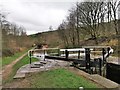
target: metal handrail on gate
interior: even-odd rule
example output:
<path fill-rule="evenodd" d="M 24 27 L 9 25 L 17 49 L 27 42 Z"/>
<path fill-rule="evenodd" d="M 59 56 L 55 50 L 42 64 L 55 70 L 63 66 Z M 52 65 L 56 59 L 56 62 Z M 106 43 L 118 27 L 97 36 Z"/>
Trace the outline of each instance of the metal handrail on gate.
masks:
<path fill-rule="evenodd" d="M 30 59 L 30 65 L 31 63 L 31 59 L 34 58 L 32 57 L 37 58 L 41 60 L 44 60 L 45 62 L 45 55 L 49 55 L 47 53 L 48 50 L 59 50 L 59 48 L 45 48 L 41 49 L 33 49 L 28 51 L 28 56 Z M 38 52 L 39 52 L 39 53 L 38 54 Z M 59 52 L 58 51 L 58 53 L 59 53 Z"/>

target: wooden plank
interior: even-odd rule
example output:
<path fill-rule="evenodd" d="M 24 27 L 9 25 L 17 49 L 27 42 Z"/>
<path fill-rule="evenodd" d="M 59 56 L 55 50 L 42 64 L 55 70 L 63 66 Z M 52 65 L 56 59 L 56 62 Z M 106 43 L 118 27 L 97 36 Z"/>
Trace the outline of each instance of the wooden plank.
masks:
<path fill-rule="evenodd" d="M 65 61 L 76 61 L 80 59 L 67 58 L 69 59 L 65 60 L 67 59 L 65 57 L 53 56 L 45 56 L 45 58 L 50 59 L 62 60 Z M 82 61 L 84 61 L 83 59 Z"/>

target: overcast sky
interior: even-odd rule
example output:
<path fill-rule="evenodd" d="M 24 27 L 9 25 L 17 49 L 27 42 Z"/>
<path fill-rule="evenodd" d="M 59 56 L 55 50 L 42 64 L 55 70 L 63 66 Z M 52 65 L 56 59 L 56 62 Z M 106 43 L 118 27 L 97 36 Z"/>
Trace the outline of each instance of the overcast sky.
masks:
<path fill-rule="evenodd" d="M 54 28 L 52 29 L 57 29 L 58 25 L 62 22 L 63 18 L 64 20 L 68 14 L 68 10 L 75 5 L 76 0 L 68 0 L 64 1 L 60 0 L 54 1 L 56 0 L 42 0 L 44 1 L 40 0 L 2 0 L 2 3 L 1 1 L 0 5 L 2 8 L 2 10 L 10 14 L 7 15 L 7 17 L 8 21 L 13 22 L 19 25 L 21 25 L 25 27 L 28 35 L 31 34 L 32 34 L 45 31 L 48 30 L 49 30 L 49 26 L 51 26 Z"/>

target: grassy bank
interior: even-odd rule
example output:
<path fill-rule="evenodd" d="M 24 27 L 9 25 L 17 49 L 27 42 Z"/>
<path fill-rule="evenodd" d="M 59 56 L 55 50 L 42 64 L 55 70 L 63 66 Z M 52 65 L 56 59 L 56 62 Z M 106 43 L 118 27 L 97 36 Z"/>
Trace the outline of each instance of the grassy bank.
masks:
<path fill-rule="evenodd" d="M 4 66 L 10 64 L 10 63 L 18 58 L 28 51 L 28 48 L 27 50 L 17 53 L 11 56 L 5 57 L 2 58 L 2 66 Z"/>
<path fill-rule="evenodd" d="M 3 84 L 12 82 L 13 80 L 13 78 L 19 68 L 27 64 L 29 64 L 29 57 L 27 55 L 24 57 L 19 61 L 12 67 L 12 71 L 8 78 L 5 80 L 3 80 Z M 38 61 L 38 59 L 34 58 L 32 58 L 32 62 Z"/>
<path fill-rule="evenodd" d="M 88 88 L 97 88 L 97 85 L 86 79 L 81 76 L 81 77 L 76 75 L 76 74 L 73 73 L 65 69 L 58 69 L 49 71 L 45 72 L 42 72 L 34 74 L 31 74 L 29 78 L 28 76 L 27 80 L 31 80 L 30 81 L 31 88 L 77 88 L 81 87 Z"/>

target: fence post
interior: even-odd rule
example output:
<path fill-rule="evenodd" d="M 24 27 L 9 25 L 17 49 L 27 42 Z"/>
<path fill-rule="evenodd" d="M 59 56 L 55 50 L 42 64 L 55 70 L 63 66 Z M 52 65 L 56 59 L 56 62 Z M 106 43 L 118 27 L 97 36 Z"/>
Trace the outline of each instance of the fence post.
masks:
<path fill-rule="evenodd" d="M 58 49 L 58 56 L 60 56 L 60 49 Z"/>
<path fill-rule="evenodd" d="M 90 48 L 85 48 L 85 58 L 86 66 L 86 70 L 89 71 L 90 69 Z"/>
<path fill-rule="evenodd" d="M 31 63 L 31 54 L 32 54 L 30 50 L 30 65 Z"/>
<path fill-rule="evenodd" d="M 102 61 L 100 57 L 99 59 L 99 74 L 102 75 L 102 69 L 101 71 L 102 65 Z"/>
<path fill-rule="evenodd" d="M 103 64 L 107 63 L 106 62 L 106 60 L 104 56 L 106 53 L 105 49 L 103 48 L 102 49 L 103 60 Z"/>
<path fill-rule="evenodd" d="M 80 59 L 80 49 L 78 52 L 78 59 Z"/>
<path fill-rule="evenodd" d="M 44 62 L 45 60 L 45 49 L 44 51 Z"/>
<path fill-rule="evenodd" d="M 109 54 L 110 48 L 109 47 L 107 48 L 108 56 L 109 58 L 110 52 Z"/>
<path fill-rule="evenodd" d="M 69 53 L 66 49 L 65 51 L 65 56 L 67 61 L 68 59 Z"/>

